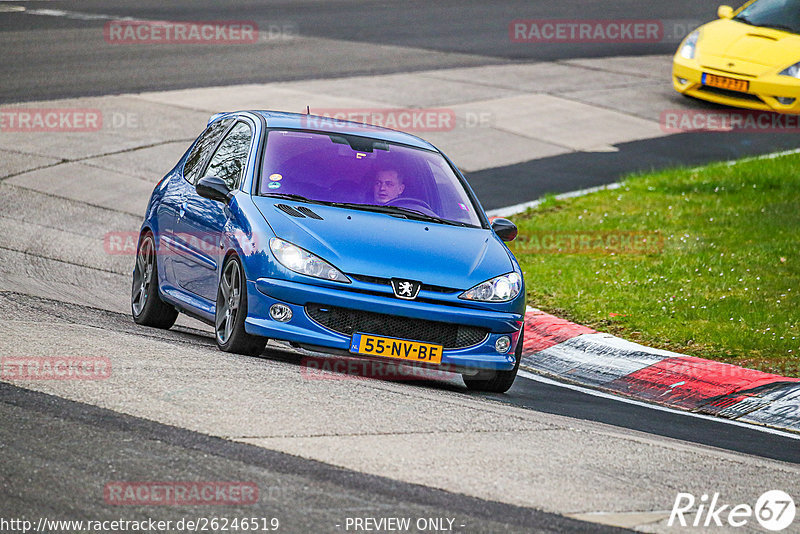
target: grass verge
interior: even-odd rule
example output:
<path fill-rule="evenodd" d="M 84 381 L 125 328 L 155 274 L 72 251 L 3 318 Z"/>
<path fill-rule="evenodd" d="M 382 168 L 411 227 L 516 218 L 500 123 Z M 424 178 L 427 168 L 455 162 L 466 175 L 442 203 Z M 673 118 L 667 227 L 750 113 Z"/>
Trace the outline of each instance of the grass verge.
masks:
<path fill-rule="evenodd" d="M 800 160 L 798 154 L 769 159 L 743 160 L 734 165 L 716 164 L 699 169 L 680 169 L 630 176 L 619 188 L 564 200 L 546 199 L 540 206 L 514 218 L 521 232 L 516 241 L 510 244 L 525 273 L 528 304 L 564 318 L 650 346 L 790 376 L 800 376 Z"/>

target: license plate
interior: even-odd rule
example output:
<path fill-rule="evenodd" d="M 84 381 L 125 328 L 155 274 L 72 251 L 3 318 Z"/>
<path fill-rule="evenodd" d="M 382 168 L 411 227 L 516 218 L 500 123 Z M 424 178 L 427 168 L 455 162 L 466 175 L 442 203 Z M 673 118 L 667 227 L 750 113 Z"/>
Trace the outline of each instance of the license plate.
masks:
<path fill-rule="evenodd" d="M 440 345 L 357 333 L 353 335 L 350 347 L 350 352 L 365 355 L 384 357 L 419 362 L 440 364 L 444 347 Z"/>
<path fill-rule="evenodd" d="M 749 88 L 749 81 L 732 78 L 705 73 L 702 75 L 702 83 L 709 86 L 741 92 L 746 92 Z"/>

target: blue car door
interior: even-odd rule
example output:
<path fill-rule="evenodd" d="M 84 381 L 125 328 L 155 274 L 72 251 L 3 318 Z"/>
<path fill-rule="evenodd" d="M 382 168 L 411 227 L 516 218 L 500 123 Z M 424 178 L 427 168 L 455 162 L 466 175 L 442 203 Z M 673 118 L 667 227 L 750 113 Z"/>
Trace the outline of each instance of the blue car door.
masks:
<path fill-rule="evenodd" d="M 227 204 L 201 197 L 192 186 L 188 191 L 177 217 L 175 229 L 181 240 L 183 251 L 179 261 L 175 262 L 175 274 L 181 287 L 185 290 L 205 300 L 207 305 L 216 302 L 219 249 L 220 240 L 231 213 Z M 253 136 L 251 128 L 246 122 L 238 121 L 228 132 L 210 158 L 203 176 L 213 175 L 224 180 L 232 191 L 237 190 L 240 186 Z"/>
<path fill-rule="evenodd" d="M 183 167 L 168 179 L 167 189 L 162 200 L 164 206 L 159 208 L 158 216 L 159 220 L 159 273 L 162 285 L 165 289 L 182 288 L 174 266 L 185 263 L 188 251 L 182 237 L 178 234 L 177 223 L 185 210 L 187 196 L 194 191 L 194 184 L 213 151 L 226 131 L 234 121 L 229 119 L 214 122 L 198 137 L 184 163 Z"/>

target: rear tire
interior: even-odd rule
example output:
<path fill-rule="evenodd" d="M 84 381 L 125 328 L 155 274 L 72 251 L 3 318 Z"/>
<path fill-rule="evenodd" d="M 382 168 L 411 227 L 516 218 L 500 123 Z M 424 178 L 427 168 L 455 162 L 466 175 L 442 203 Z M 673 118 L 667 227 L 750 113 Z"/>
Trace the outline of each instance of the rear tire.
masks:
<path fill-rule="evenodd" d="M 249 355 L 259 355 L 264 351 L 267 342 L 266 338 L 251 335 L 246 332 L 244 323 L 247 316 L 247 296 L 246 283 L 242 266 L 237 256 L 233 254 L 224 262 L 219 284 L 215 315 L 215 339 L 218 347 L 221 351 Z"/>
<path fill-rule="evenodd" d="M 131 310 L 134 321 L 140 325 L 164 329 L 169 329 L 176 321 L 178 312 L 175 308 L 161 300 L 159 293 L 157 256 L 153 234 L 148 230 L 141 237 L 137 251 L 136 260 L 133 276 L 131 295 Z"/>
<path fill-rule="evenodd" d="M 496 393 L 504 393 L 510 389 L 513 384 L 518 372 L 521 358 L 524 333 L 524 325 L 523 325 L 515 351 L 515 357 L 516 361 L 513 369 L 508 371 L 483 371 L 473 376 L 461 375 L 466 386 L 469 390 Z"/>

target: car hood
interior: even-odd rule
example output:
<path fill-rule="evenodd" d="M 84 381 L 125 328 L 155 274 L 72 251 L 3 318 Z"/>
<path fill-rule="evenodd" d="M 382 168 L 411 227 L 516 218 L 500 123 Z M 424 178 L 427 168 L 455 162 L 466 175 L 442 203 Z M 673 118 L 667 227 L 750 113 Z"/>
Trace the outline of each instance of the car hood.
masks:
<path fill-rule="evenodd" d="M 492 231 L 486 229 L 461 227 L 400 218 L 385 214 L 320 205 L 304 204 L 266 197 L 252 197 L 255 203 L 277 236 L 317 255 L 345 273 L 382 278 L 400 278 L 418 281 L 425 284 L 465 290 L 490 278 L 512 271 L 513 265 L 506 247 Z M 309 208 L 322 219 L 292 216 L 275 206 L 280 205 Z"/>
<path fill-rule="evenodd" d="M 703 64 L 732 72 L 756 76 L 778 69 L 783 69 L 800 60 L 800 35 L 773 29 L 756 27 L 732 20 L 721 19 L 702 26 L 702 33 L 698 45 L 698 60 Z M 724 58 L 724 64 L 720 65 L 715 64 Z"/>

